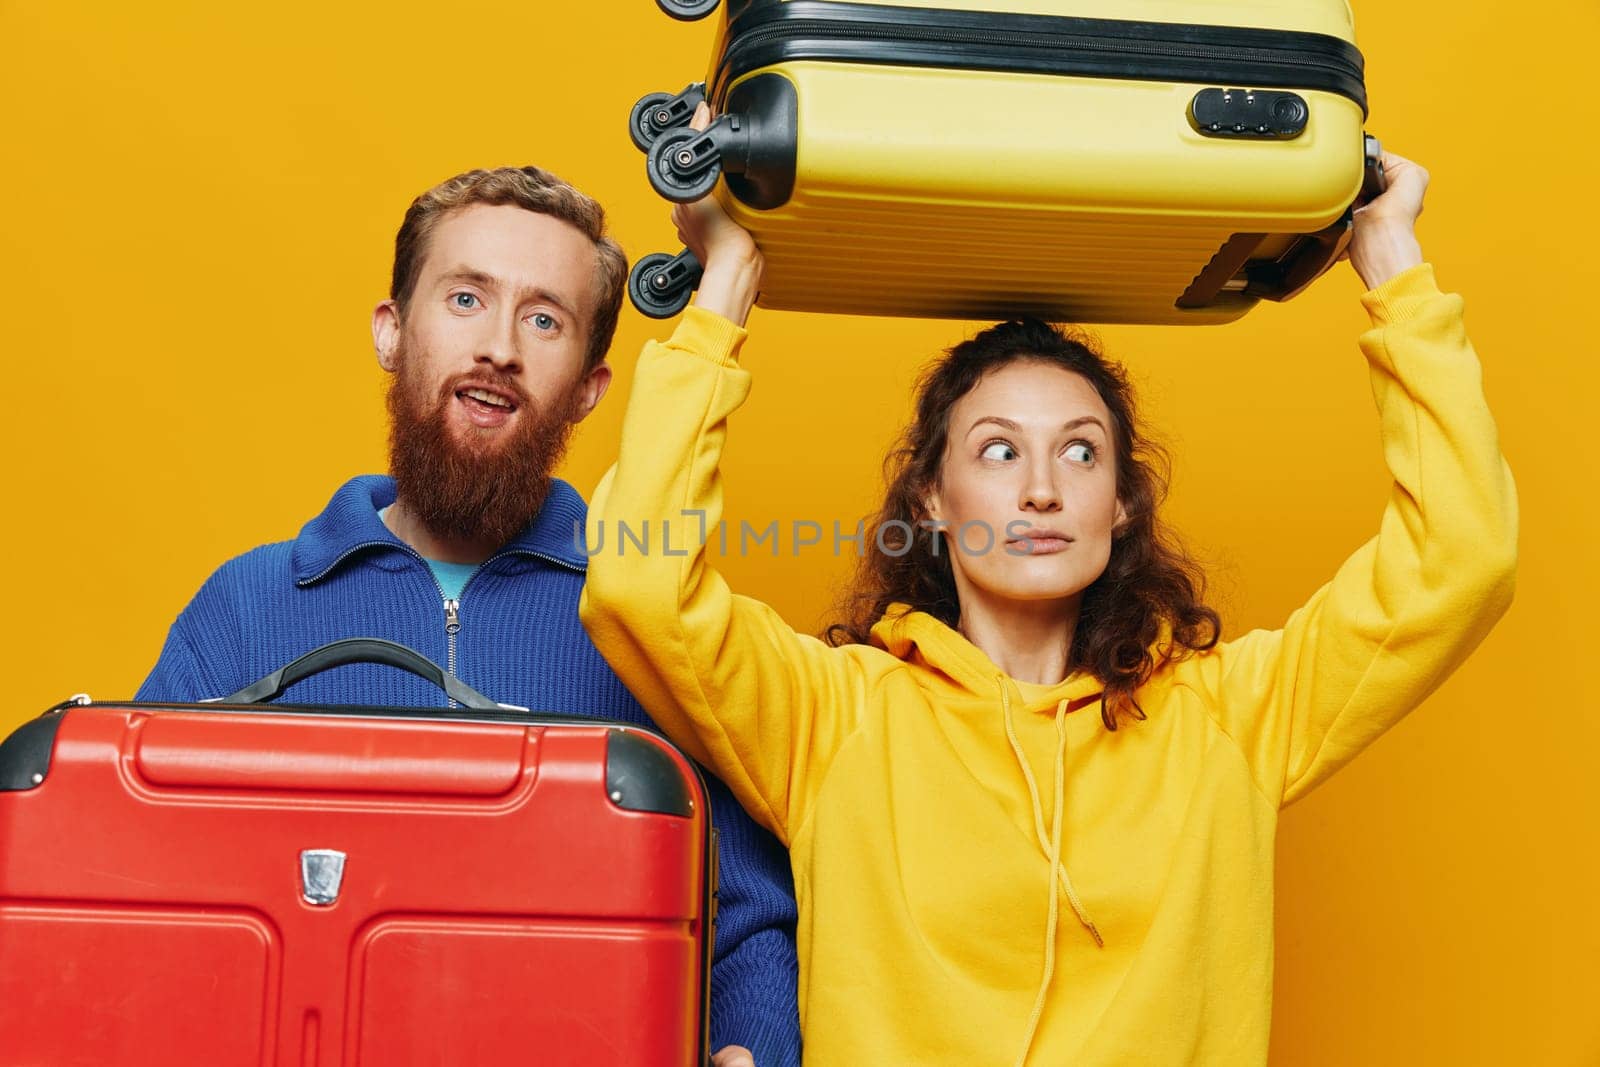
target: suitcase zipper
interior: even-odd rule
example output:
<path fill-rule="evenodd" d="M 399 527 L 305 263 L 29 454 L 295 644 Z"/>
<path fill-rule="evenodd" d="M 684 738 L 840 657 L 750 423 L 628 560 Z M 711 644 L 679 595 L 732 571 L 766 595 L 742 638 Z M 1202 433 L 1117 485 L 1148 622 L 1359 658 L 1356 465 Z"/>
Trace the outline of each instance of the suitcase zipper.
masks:
<path fill-rule="evenodd" d="M 996 31 L 987 33 L 909 27 L 893 29 L 813 21 L 757 29 L 738 39 L 736 47 L 754 47 L 771 41 L 822 33 L 833 39 L 915 43 L 988 44 L 1040 50 L 1058 49 L 1106 54 L 1207 59 L 1221 58 L 1246 62 L 1285 62 L 1313 66 L 1327 70 L 1345 72 L 1347 65 L 1292 49 L 1215 45 L 1199 48 L 1178 44 L 1144 43 L 1126 39 L 1109 40 L 1093 36 L 1056 34 L 1041 42 L 1039 34 Z"/>
<path fill-rule="evenodd" d="M 1366 109 L 1362 57 L 1352 44 L 1328 34 L 1041 15 L 963 12 L 824 2 L 789 2 L 735 20 L 718 68 L 716 97 L 744 73 L 782 62 L 810 59 L 956 69 L 982 69 L 1019 72 L 1323 89 L 1346 95 Z M 938 26 L 940 20 L 965 24 Z"/>

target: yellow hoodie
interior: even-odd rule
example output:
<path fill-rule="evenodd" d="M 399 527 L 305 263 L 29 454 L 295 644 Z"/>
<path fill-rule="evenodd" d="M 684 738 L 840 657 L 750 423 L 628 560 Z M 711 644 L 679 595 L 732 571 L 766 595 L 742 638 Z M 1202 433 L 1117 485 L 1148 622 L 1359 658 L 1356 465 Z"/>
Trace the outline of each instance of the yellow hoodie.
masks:
<path fill-rule="evenodd" d="M 1460 297 L 1440 293 L 1426 264 L 1362 297 L 1375 326 L 1362 337 L 1393 485 L 1377 535 L 1277 631 L 1255 631 L 1163 670 L 1137 695 L 1149 718 L 1108 733 L 1099 719 L 1095 678 L 1079 673 L 1052 687 L 1017 683 L 955 631 L 922 613 L 890 612 L 873 630 L 873 645 L 834 648 L 791 629 L 771 607 L 731 592 L 699 546 L 722 516 L 721 457 L 729 416 L 745 400 L 751 379 L 735 360 L 745 332 L 722 318 L 691 308 L 669 342 L 648 344 L 640 357 L 617 464 L 600 483 L 590 509 L 591 558 L 582 615 L 595 643 L 660 726 L 729 784 L 744 805 L 790 847 L 799 904 L 800 1008 L 809 1067 L 940 1065 L 1261 1064 L 1267 1057 L 1272 986 L 1274 837 L 1279 809 L 1312 789 L 1420 703 L 1476 646 L 1511 601 L 1516 548 L 1516 495 L 1481 388 L 1481 368 L 1464 332 Z M 651 552 L 618 541 L 617 523 L 651 524 Z"/>

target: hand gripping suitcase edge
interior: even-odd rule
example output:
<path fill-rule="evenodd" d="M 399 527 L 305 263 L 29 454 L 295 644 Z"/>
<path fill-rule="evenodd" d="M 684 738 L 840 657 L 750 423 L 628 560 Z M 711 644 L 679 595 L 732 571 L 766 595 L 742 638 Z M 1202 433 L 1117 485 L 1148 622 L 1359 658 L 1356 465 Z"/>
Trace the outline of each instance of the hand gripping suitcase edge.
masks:
<path fill-rule="evenodd" d="M 660 736 L 629 724 L 567 715 L 514 713 L 452 679 L 462 710 L 300 706 L 95 704 L 80 696 L 21 726 L 0 745 L 0 1031 L 7 1034 L 0 1063 L 127 1063 L 132 1048 L 147 1062 L 230 1064 L 524 1063 L 535 1047 L 542 1063 L 708 1063 L 708 998 L 715 911 L 715 844 L 699 770 Z M 404 646 L 361 639 L 319 649 L 247 690 L 272 694 L 307 674 L 344 662 L 385 662 L 436 680 L 450 677 Z"/>
<path fill-rule="evenodd" d="M 674 199 L 693 199 L 710 188 L 761 243 L 767 261 L 762 306 L 839 312 L 973 318 L 1023 313 L 1076 321 L 1197 323 L 1230 321 L 1262 299 L 1287 300 L 1334 262 L 1344 249 L 1358 192 L 1382 189 L 1376 143 L 1362 136 L 1365 99 L 1361 56 L 1350 39 L 1348 7 L 1340 0 L 1300 0 L 1280 6 L 1275 28 L 793 0 L 749 3 L 729 15 L 706 87 L 720 117 L 704 134 L 683 128 L 703 87 L 642 98 L 630 116 L 630 136 L 648 149 L 651 182 Z M 690 258 L 658 254 L 639 261 L 629 291 L 640 311 L 663 318 L 682 309 L 698 275 Z M 1263 8 L 1217 2 L 1183 6 L 1196 17 L 1261 18 Z M 1116 12 L 1173 15 L 1173 5 L 1139 0 Z"/>

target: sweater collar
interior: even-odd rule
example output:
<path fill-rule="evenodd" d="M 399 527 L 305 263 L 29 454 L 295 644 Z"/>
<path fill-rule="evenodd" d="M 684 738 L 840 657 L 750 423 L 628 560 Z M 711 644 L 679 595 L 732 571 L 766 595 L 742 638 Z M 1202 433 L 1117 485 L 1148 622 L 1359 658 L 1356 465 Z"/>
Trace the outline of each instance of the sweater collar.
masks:
<path fill-rule="evenodd" d="M 352 478 L 338 490 L 323 511 L 304 526 L 292 546 L 293 576 L 298 585 L 307 585 L 324 578 L 345 561 L 365 550 L 414 551 L 390 531 L 376 513 L 396 500 L 395 482 L 387 476 L 369 475 Z M 568 483 L 553 477 L 544 505 L 528 526 L 497 553 L 513 552 L 537 556 L 581 572 L 586 570 L 587 558 L 573 531 L 583 531 L 587 507 L 581 496 Z"/>

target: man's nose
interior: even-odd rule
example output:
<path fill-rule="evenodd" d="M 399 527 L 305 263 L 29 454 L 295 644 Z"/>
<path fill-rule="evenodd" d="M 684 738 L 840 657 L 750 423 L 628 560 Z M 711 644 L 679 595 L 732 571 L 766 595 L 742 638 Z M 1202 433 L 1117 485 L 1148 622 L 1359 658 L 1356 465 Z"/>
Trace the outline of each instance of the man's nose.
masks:
<path fill-rule="evenodd" d="M 478 340 L 475 362 L 488 365 L 501 372 L 516 373 L 522 368 L 516 333 L 517 324 L 514 317 L 505 322 L 497 318 L 493 323 L 486 323 L 486 329 Z"/>

